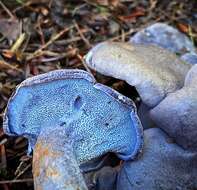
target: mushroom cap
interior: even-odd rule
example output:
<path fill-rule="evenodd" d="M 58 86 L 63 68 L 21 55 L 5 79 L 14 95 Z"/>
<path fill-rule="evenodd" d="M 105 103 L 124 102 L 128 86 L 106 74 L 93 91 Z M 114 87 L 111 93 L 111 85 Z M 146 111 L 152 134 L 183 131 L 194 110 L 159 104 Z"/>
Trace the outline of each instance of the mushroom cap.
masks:
<path fill-rule="evenodd" d="M 124 43 L 118 42 L 104 42 L 95 46 L 86 56 L 86 61 L 89 66 L 102 74 L 124 80 L 131 85 L 135 86 L 141 97 L 143 102 L 150 107 L 153 107 L 159 103 L 168 94 L 176 90 L 181 88 L 184 84 L 184 79 L 186 74 L 192 65 L 187 64 L 182 61 L 175 55 L 167 50 L 155 46 Z"/>
<path fill-rule="evenodd" d="M 149 44 L 156 45 L 163 48 L 167 49 L 175 53 L 181 54 L 185 52 L 191 52 L 195 51 L 195 48 L 193 44 L 189 38 L 178 30 L 164 23 L 156 23 L 138 32 L 133 36 L 130 38 L 130 42 L 138 44 Z"/>
<path fill-rule="evenodd" d="M 126 161 L 123 165 L 118 177 L 117 186 L 117 190 L 143 190 L 147 189 L 150 190 L 156 190 L 163 189 L 161 190 L 178 189 L 182 190 L 197 189 L 197 153 L 192 153 L 183 149 L 177 145 L 171 142 L 169 138 L 161 129 L 157 128 L 152 128 L 144 131 L 144 148 L 143 152 L 141 156 L 138 160 L 132 161 Z"/>
<path fill-rule="evenodd" d="M 197 64 L 197 54 L 193 52 L 194 53 L 187 53 L 181 56 L 181 59 L 186 62 L 192 64 Z"/>
<path fill-rule="evenodd" d="M 176 142 L 184 148 L 188 150 L 192 150 L 197 151 L 197 118 L 196 120 L 197 112 L 197 65 L 194 65 L 190 70 L 187 75 L 185 79 L 185 84 L 183 88 L 175 92 L 170 94 L 158 105 L 149 112 L 151 117 L 157 125 L 157 126 L 161 128 L 168 133 L 168 135 L 174 138 Z"/>
<path fill-rule="evenodd" d="M 141 124 L 136 113 L 136 109 L 132 100 L 105 86 L 100 84 L 96 84 L 91 75 L 84 71 L 80 70 L 59 70 L 29 78 L 20 84 L 10 99 L 4 117 L 4 129 L 7 134 L 12 135 L 21 135 L 29 139 L 30 148 L 33 148 L 41 131 L 45 131 L 49 127 L 54 126 L 54 128 L 60 126 L 65 126 L 68 136 L 64 138 L 69 138 L 73 139 L 73 145 L 79 165 L 80 164 L 109 152 L 114 152 L 122 159 L 132 159 L 140 152 L 142 145 L 142 137 L 143 139 Z"/>

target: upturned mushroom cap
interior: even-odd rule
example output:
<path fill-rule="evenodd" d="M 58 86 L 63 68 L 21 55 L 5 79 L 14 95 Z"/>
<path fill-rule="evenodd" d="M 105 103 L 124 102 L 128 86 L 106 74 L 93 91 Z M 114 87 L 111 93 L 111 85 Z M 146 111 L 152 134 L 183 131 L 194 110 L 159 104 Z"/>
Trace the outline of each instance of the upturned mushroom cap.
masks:
<path fill-rule="evenodd" d="M 191 52 L 195 51 L 195 48 L 193 44 L 189 38 L 187 36 L 171 26 L 168 25 L 164 23 L 156 23 L 138 32 L 133 36 L 130 38 L 130 42 L 138 44 L 149 44 L 156 45 L 163 48 L 167 49 L 175 53 L 182 54 L 186 52 Z"/>
<path fill-rule="evenodd" d="M 40 75 L 26 80 L 19 85 L 16 91 L 11 98 L 8 104 L 4 119 L 4 129 L 7 134 L 14 135 L 21 135 L 27 137 L 30 143 L 30 148 L 33 148 L 40 133 L 40 131 L 45 131 L 50 126 L 58 127 L 59 126 L 65 126 L 68 136 L 64 138 L 70 137 L 74 139 L 74 149 L 77 159 L 80 164 L 109 152 L 114 152 L 121 158 L 126 160 L 134 158 L 139 152 L 142 146 L 142 131 L 140 122 L 136 113 L 136 109 L 133 102 L 129 99 L 115 91 L 107 87 L 100 84 L 95 84 L 95 82 L 91 75 L 84 71 L 78 70 L 59 70 Z"/>
<path fill-rule="evenodd" d="M 186 62 L 192 64 L 197 64 L 197 54 L 193 52 L 194 53 L 187 53 L 181 56 L 181 59 Z"/>
<path fill-rule="evenodd" d="M 180 147 L 174 143 L 170 142 L 169 137 L 161 130 L 157 128 L 153 128 L 144 131 L 144 148 L 143 153 L 139 159 L 131 162 L 128 161 L 124 162 L 123 166 L 119 174 L 117 184 L 117 190 L 146 190 L 144 189 L 151 190 L 168 190 L 172 189 L 183 190 L 189 190 L 197 188 L 197 153 L 193 153 L 185 151 Z"/>
<path fill-rule="evenodd" d="M 188 150 L 192 150 L 197 151 L 197 118 L 196 120 L 197 114 L 197 65 L 194 65 L 188 73 L 185 80 L 185 84 L 183 88 L 175 92 L 170 94 L 158 105 L 150 111 L 150 115 L 156 124 L 165 131 L 172 137 L 174 138 L 177 143 L 183 147 Z"/>
<path fill-rule="evenodd" d="M 145 45 L 132 44 L 117 42 L 104 42 L 95 46 L 86 56 L 86 61 L 89 66 L 102 74 L 124 80 L 131 85 L 135 86 L 141 97 L 143 102 L 150 107 L 154 107 L 156 105 L 170 93 L 182 87 L 184 83 L 184 79 L 186 74 L 190 68 L 192 66 L 185 63 L 178 58 L 178 57 L 167 50 L 155 46 Z"/>

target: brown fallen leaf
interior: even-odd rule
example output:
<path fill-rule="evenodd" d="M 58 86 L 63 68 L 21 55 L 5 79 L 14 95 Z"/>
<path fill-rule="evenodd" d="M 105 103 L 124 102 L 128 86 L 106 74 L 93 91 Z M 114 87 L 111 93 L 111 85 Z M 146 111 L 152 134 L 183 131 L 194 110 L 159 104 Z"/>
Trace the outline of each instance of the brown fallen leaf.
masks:
<path fill-rule="evenodd" d="M 121 21 L 128 22 L 133 21 L 138 17 L 146 15 L 145 14 L 145 9 L 141 7 L 137 7 L 131 14 L 124 16 L 118 16 L 118 17 Z"/>
<path fill-rule="evenodd" d="M 16 19 L 0 19 L 0 33 L 11 42 L 16 40 L 20 33 L 20 22 Z"/>
<path fill-rule="evenodd" d="M 188 33 L 189 31 L 189 26 L 187 25 L 182 23 L 178 23 L 177 26 L 180 31 L 184 33 Z"/>

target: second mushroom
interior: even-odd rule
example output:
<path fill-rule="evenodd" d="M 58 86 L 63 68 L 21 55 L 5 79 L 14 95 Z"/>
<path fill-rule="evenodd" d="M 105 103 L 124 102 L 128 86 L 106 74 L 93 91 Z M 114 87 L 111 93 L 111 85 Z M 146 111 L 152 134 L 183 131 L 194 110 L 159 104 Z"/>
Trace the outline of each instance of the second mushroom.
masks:
<path fill-rule="evenodd" d="M 67 189 L 71 190 L 78 189 L 87 189 L 81 172 L 90 171 L 101 165 L 103 155 L 113 151 L 120 159 L 129 160 L 133 159 L 141 152 L 142 146 L 143 138 L 141 125 L 136 113 L 136 109 L 134 103 L 129 99 L 108 87 L 100 84 L 96 84 L 92 76 L 86 72 L 81 70 L 57 70 L 25 80 L 17 87 L 16 91 L 9 100 L 4 119 L 4 129 L 7 134 L 11 135 L 24 136 L 29 140 L 29 153 L 34 148 L 33 159 L 33 170 L 35 189 L 56 190 Z"/>

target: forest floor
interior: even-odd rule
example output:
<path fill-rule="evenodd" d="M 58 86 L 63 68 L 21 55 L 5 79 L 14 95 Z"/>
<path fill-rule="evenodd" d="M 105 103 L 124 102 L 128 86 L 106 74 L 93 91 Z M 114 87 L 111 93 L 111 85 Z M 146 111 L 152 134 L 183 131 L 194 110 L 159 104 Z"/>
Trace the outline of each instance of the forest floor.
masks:
<path fill-rule="evenodd" d="M 88 51 L 92 47 L 99 42 L 108 40 L 113 41 L 126 41 L 134 34 L 138 31 L 147 26 L 157 22 L 162 22 L 167 23 L 177 28 L 184 33 L 196 44 L 197 42 L 197 4 L 195 0 L 92 0 L 8 0 L 1 0 L 0 3 L 0 100 L 0 189 L 7 190 L 18 190 L 33 189 L 32 164 L 32 157 L 27 155 L 27 141 L 21 137 L 10 137 L 4 134 L 2 127 L 3 121 L 3 113 L 5 109 L 9 98 L 17 85 L 25 79 L 29 77 L 57 69 L 76 68 L 87 70 L 83 57 Z M 98 81 L 111 87 L 132 98 L 137 98 L 136 92 L 124 82 L 100 75 L 91 71 Z"/>

